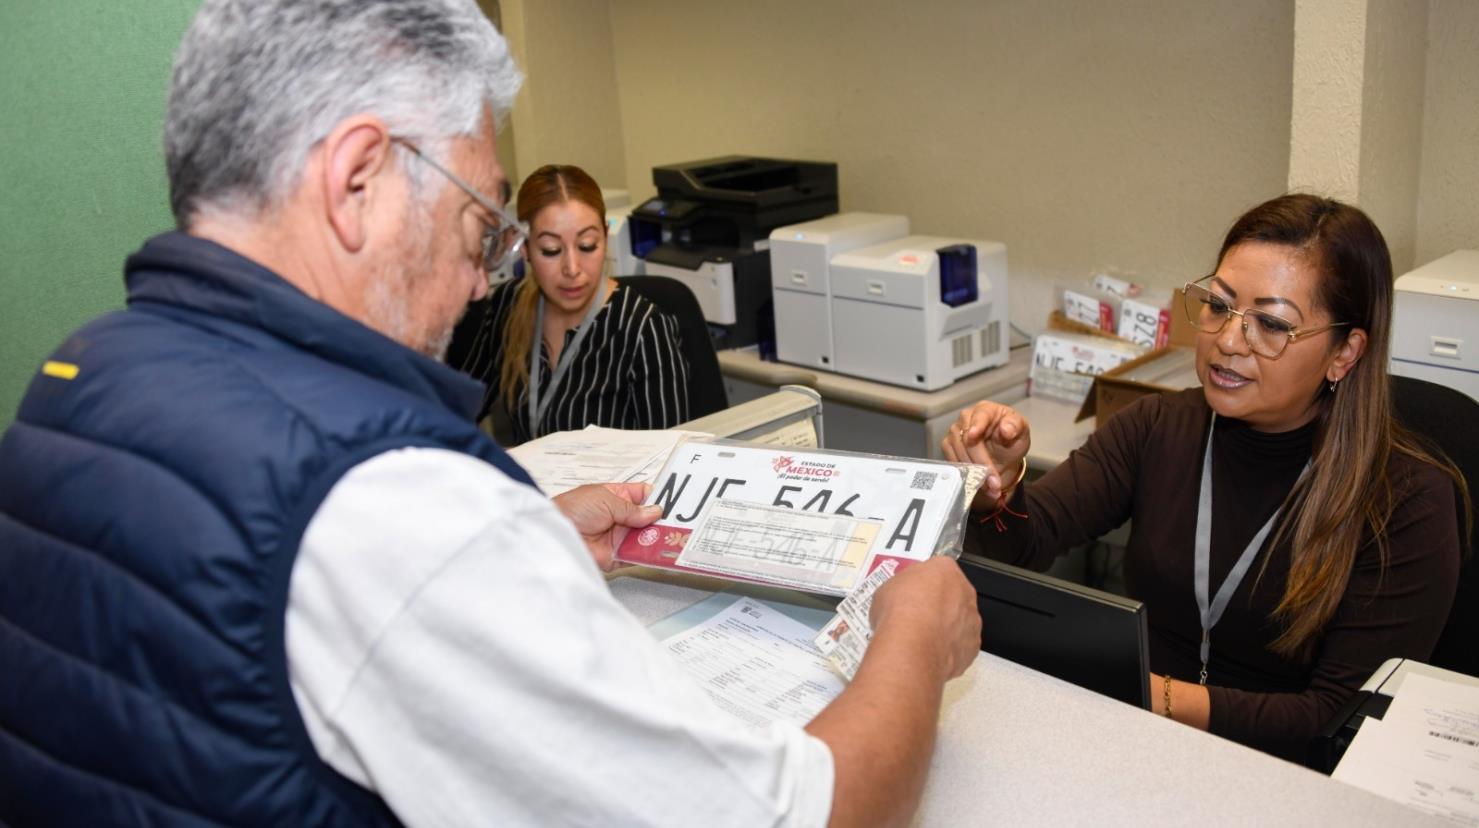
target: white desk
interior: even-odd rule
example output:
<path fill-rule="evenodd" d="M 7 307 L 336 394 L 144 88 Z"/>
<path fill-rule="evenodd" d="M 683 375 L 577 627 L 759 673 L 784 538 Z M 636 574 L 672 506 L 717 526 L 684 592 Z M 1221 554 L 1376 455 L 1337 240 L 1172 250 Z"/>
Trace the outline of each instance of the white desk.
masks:
<path fill-rule="evenodd" d="M 1007 365 L 969 376 L 939 391 L 924 392 L 800 366 L 762 361 L 753 349 L 719 351 L 718 358 L 731 405 L 769 394 L 785 383 L 814 388 L 823 398 L 824 447 L 911 457 L 941 458 L 939 443 L 961 409 L 986 398 L 1011 404 L 1024 398 L 1025 384 L 1031 362 L 1031 347 L 1014 350 Z"/>
<path fill-rule="evenodd" d="M 1172 825 L 1177 826 L 1444 825 L 1436 819 L 1297 766 L 983 653 L 967 673 L 947 686 L 938 739 L 916 825 Z M 612 593 L 643 622 L 651 623 L 708 596 L 714 582 L 691 578 L 673 582 L 651 571 L 629 570 L 610 578 Z"/>
<path fill-rule="evenodd" d="M 1047 397 L 1025 397 L 1025 387 L 1031 359 L 1031 348 L 1018 348 L 1007 366 L 975 374 L 937 392 L 923 392 L 789 364 L 761 361 L 754 350 L 728 350 L 719 352 L 719 360 L 732 406 L 768 394 L 785 383 L 810 387 L 822 395 L 826 448 L 941 459 L 940 442 L 961 410 L 985 398 L 1012 405 L 1031 423 L 1033 444 L 1027 458 L 1030 471 L 1041 474 L 1061 463 L 1071 451 L 1083 443 L 1095 427 L 1093 418 L 1074 423 L 1079 406 Z"/>
<path fill-rule="evenodd" d="M 1069 453 L 1084 443 L 1095 428 L 1095 420 L 1091 417 L 1079 422 L 1074 421 L 1080 406 L 1048 397 L 1025 397 L 1009 404 L 1029 422 L 1032 443 L 1027 456 L 1029 470 L 1042 474 L 1065 461 Z"/>

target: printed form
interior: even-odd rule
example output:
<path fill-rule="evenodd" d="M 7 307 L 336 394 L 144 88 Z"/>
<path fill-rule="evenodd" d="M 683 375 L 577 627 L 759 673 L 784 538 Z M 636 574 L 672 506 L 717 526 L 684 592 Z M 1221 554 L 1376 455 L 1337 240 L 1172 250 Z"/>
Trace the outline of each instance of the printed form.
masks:
<path fill-rule="evenodd" d="M 804 726 L 841 692 L 845 683 L 812 642 L 816 630 L 754 599 L 743 596 L 706 621 L 665 639 L 662 643 L 686 671 L 699 682 L 720 707 L 739 720 L 755 728 L 763 728 L 773 721 L 785 721 Z"/>
<path fill-rule="evenodd" d="M 883 525 L 881 521 L 769 507 L 730 500 L 712 500 L 677 559 L 678 563 L 693 569 L 739 577 L 758 578 L 770 583 L 808 589 L 845 589 L 858 579 Z"/>
<path fill-rule="evenodd" d="M 554 496 L 584 484 L 622 482 L 649 482 L 655 478 L 667 456 L 678 443 L 687 438 L 712 436 L 704 433 L 675 430 L 624 430 L 590 426 L 582 430 L 557 432 L 510 449 L 508 453 L 524 468 L 547 495 Z"/>
<path fill-rule="evenodd" d="M 1407 674 L 1383 719 L 1367 718 L 1331 777 L 1459 825 L 1479 827 L 1479 689 L 1420 674 Z"/>

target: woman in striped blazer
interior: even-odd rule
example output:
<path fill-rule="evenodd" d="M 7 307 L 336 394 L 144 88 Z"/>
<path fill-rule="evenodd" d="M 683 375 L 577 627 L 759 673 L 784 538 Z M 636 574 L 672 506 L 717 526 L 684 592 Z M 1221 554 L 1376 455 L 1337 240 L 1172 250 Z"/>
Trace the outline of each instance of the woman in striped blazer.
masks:
<path fill-rule="evenodd" d="M 604 201 L 597 183 L 578 166 L 548 165 L 533 172 L 520 187 L 517 200 L 518 218 L 529 225 L 525 277 L 496 286 L 482 305 L 467 316 L 454 339 L 452 364 L 485 382 L 487 388 L 480 417 L 501 406 L 510 423 L 514 444 L 550 433 L 593 425 L 629 429 L 661 429 L 688 420 L 686 387 L 689 369 L 681 353 L 677 321 L 605 273 L 606 222 Z"/>

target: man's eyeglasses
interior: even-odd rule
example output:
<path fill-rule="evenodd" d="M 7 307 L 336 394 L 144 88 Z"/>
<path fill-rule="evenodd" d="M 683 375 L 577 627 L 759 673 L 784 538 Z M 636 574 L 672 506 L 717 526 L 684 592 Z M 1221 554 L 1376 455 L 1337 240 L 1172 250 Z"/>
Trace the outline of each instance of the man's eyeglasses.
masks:
<path fill-rule="evenodd" d="M 1253 308 L 1240 311 L 1235 309 L 1229 299 L 1216 293 L 1200 283 L 1213 277 L 1207 276 L 1197 281 L 1185 283 L 1183 304 L 1188 320 L 1202 331 L 1215 334 L 1221 331 L 1231 317 L 1235 315 L 1241 318 L 1242 331 L 1250 349 L 1255 353 L 1268 358 L 1278 358 L 1291 341 L 1351 324 L 1336 323 L 1311 329 L 1301 329 L 1289 321 L 1274 314 Z"/>
<path fill-rule="evenodd" d="M 423 152 L 411 142 L 403 138 L 391 137 L 394 141 L 405 147 L 416 156 L 443 175 L 489 212 L 493 221 L 484 220 L 485 229 L 481 242 L 482 268 L 490 277 L 520 252 L 528 235 L 528 228 L 514 216 L 460 177 Z"/>

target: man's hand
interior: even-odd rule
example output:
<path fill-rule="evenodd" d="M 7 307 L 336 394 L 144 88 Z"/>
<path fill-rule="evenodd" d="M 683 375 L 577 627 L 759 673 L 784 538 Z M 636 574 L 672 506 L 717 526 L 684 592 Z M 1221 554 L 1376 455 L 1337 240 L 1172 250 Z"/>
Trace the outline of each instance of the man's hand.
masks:
<path fill-rule="evenodd" d="M 873 598 L 870 620 L 877 636 L 885 631 L 902 630 L 918 638 L 923 651 L 933 651 L 941 671 L 939 677 L 941 682 L 960 676 L 974 661 L 980 649 L 982 621 L 978 610 L 975 591 L 955 560 L 944 557 L 935 557 L 908 567 L 882 585 Z"/>
<path fill-rule="evenodd" d="M 585 484 L 554 497 L 553 502 L 574 526 L 584 541 L 597 565 L 604 571 L 610 571 L 615 563 L 615 552 L 629 529 L 645 527 L 662 515 L 662 509 L 659 505 L 641 506 L 651 489 L 650 484 L 640 483 Z"/>
<path fill-rule="evenodd" d="M 1011 489 L 1030 446 L 1030 430 L 1027 421 L 1015 410 L 999 403 L 984 401 L 962 411 L 941 442 L 942 453 L 948 461 L 984 465 L 990 470 L 987 478 L 977 493 L 973 509 L 993 509 Z"/>
<path fill-rule="evenodd" d="M 835 776 L 831 826 L 905 824 L 918 806 L 931 756 L 945 682 L 965 672 L 979 652 L 981 623 L 974 590 L 954 560 L 938 557 L 909 566 L 881 586 L 874 595 L 870 615 L 874 633 L 855 678 L 832 703 L 807 725 L 807 731 L 827 744 L 834 758 Z"/>

